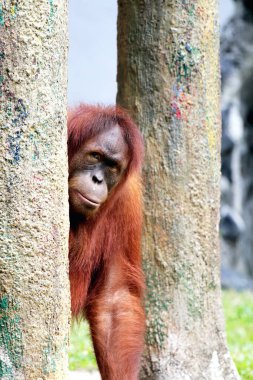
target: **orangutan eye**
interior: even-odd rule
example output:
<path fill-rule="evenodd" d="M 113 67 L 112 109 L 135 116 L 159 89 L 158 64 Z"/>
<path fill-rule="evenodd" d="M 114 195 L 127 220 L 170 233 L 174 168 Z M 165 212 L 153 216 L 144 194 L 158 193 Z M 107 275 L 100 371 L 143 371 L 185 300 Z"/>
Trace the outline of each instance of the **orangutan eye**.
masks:
<path fill-rule="evenodd" d="M 96 152 L 90 152 L 89 155 L 89 160 L 93 162 L 100 162 L 102 159 L 102 157 L 100 153 Z"/>

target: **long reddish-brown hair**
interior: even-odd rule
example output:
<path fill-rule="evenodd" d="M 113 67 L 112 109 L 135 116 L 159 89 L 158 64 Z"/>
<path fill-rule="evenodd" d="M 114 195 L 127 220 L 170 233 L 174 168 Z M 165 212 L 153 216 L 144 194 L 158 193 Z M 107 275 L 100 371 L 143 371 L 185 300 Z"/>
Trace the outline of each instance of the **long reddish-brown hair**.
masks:
<path fill-rule="evenodd" d="M 75 108 L 70 110 L 68 117 L 68 153 L 70 162 L 74 155 L 83 144 L 103 131 L 107 130 L 117 123 L 121 129 L 123 136 L 128 146 L 129 160 L 125 175 L 104 204 L 94 217 L 87 220 L 77 219 L 76 215 L 71 222 L 70 237 L 70 270 L 72 301 L 72 309 L 74 314 L 78 314 L 83 309 L 84 295 L 94 270 L 99 272 L 103 261 L 105 270 L 112 257 L 118 256 L 117 260 L 122 261 L 129 288 L 134 288 L 137 293 L 142 294 L 144 283 L 140 262 L 140 247 L 142 219 L 142 197 L 141 168 L 143 157 L 143 140 L 141 134 L 133 121 L 122 108 L 115 106 L 98 106 L 82 104 Z M 102 282 L 105 271 L 103 270 L 99 275 L 98 285 Z"/>

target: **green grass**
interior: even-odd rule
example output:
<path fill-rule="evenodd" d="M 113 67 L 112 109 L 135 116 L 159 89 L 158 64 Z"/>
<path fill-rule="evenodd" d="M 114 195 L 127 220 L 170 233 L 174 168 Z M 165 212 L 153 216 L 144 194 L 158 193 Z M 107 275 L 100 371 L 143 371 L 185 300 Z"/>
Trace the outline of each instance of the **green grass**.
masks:
<path fill-rule="evenodd" d="M 232 357 L 241 376 L 241 380 L 253 380 L 253 293 L 243 292 L 245 293 L 238 293 L 230 291 L 225 291 L 223 294 L 223 302 L 226 321 L 227 338 Z M 70 370 L 85 369 L 83 368 L 90 370 L 96 368 L 96 363 L 90 338 L 88 326 L 86 322 L 81 322 L 79 324 L 74 323 L 71 329 L 69 364 Z"/>
<path fill-rule="evenodd" d="M 90 337 L 88 325 L 87 323 L 83 321 L 79 323 L 75 322 L 72 324 L 70 338 L 69 364 L 69 370 L 85 369 L 89 370 L 97 368 L 96 362 Z"/>
<path fill-rule="evenodd" d="M 238 293 L 230 291 L 225 291 L 223 294 L 223 301 L 226 323 L 227 339 L 231 355 L 240 374 L 242 380 L 253 380 L 253 293 L 246 292 L 242 293 Z"/>

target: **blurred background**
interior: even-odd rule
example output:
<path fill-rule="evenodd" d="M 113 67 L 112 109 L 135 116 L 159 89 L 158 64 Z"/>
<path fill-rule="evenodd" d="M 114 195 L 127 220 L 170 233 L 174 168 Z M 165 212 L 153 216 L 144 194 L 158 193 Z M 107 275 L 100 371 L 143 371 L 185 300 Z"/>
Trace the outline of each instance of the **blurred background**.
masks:
<path fill-rule="evenodd" d="M 220 235 L 222 258 L 221 269 L 223 289 L 233 289 L 233 292 L 223 292 L 224 307 L 227 323 L 227 333 L 231 351 L 243 379 L 253 379 L 253 303 L 252 299 L 253 281 L 253 0 L 220 0 L 221 50 L 222 96 L 222 153 L 221 206 Z M 110 104 L 115 103 L 116 91 L 116 66 L 117 62 L 116 41 L 117 0 L 92 0 L 69 0 L 69 25 L 70 40 L 69 63 L 69 82 L 68 101 L 70 106 L 81 102 Z M 80 333 L 73 329 L 72 340 L 75 350 L 70 355 L 72 368 L 78 367 L 81 363 L 75 365 L 76 358 L 80 353 L 86 367 L 94 366 L 89 342 L 85 349 L 87 354 L 84 360 L 84 352 L 80 349 L 78 355 L 74 346 L 77 347 Z"/>

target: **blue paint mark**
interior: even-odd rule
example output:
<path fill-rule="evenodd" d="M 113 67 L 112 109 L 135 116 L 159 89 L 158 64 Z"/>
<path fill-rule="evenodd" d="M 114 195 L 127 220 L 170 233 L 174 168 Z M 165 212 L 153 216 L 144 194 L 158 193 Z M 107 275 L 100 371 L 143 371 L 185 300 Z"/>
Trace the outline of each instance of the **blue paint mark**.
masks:
<path fill-rule="evenodd" d="M 10 154 L 11 154 L 13 159 L 17 164 L 20 160 L 20 148 L 21 132 L 17 131 L 14 136 L 8 136 L 8 139 L 7 139 L 9 147 Z"/>
<path fill-rule="evenodd" d="M 173 87 L 173 92 L 176 98 L 179 98 L 182 92 L 184 92 L 184 86 L 179 86 L 178 84 L 174 84 Z"/>
<path fill-rule="evenodd" d="M 28 117 L 28 114 L 25 107 L 24 103 L 22 99 L 19 99 L 16 106 L 15 107 L 15 112 L 16 110 L 18 114 L 18 118 L 22 120 L 22 121 Z"/>
<path fill-rule="evenodd" d="M 192 48 L 190 44 L 188 43 L 186 43 L 185 48 L 190 54 L 192 52 Z"/>
<path fill-rule="evenodd" d="M 7 138 L 7 142 L 9 149 L 9 151 L 11 155 L 14 162 L 14 163 L 18 163 L 20 160 L 20 144 L 22 136 L 22 127 L 25 121 L 25 120 L 28 116 L 25 106 L 22 99 L 19 99 L 14 109 L 14 110 L 16 114 L 14 118 L 12 119 L 11 123 L 13 127 L 15 130 L 14 134 L 8 136 Z"/>

